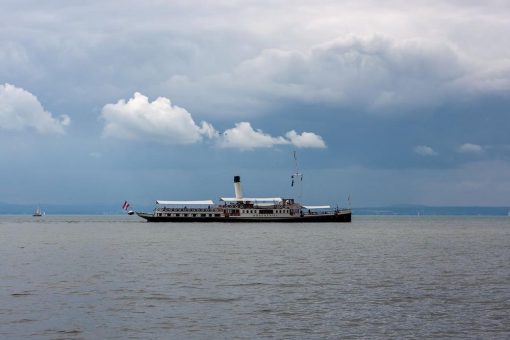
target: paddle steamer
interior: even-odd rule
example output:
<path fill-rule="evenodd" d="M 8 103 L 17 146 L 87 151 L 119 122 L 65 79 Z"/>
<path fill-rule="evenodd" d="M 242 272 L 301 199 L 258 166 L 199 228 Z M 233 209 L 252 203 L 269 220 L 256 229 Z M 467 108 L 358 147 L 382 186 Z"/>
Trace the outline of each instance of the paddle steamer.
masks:
<path fill-rule="evenodd" d="M 240 176 L 234 176 L 235 197 L 231 198 L 222 197 L 216 206 L 212 200 L 192 201 L 169 201 L 157 200 L 155 209 L 151 213 L 137 212 L 135 213 L 149 222 L 287 222 L 351 222 L 352 209 L 332 209 L 329 205 L 317 206 L 302 205 L 291 198 L 272 197 L 268 198 L 246 198 L 242 195 Z"/>

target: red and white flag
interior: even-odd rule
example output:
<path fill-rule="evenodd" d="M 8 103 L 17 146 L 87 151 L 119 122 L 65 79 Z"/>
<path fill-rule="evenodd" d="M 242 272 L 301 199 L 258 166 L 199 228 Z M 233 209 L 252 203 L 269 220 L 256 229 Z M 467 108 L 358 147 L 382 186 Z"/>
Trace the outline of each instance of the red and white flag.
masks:
<path fill-rule="evenodd" d="M 130 205 L 127 200 L 126 200 L 123 205 L 122 208 L 125 210 L 129 210 L 127 209 L 131 206 Z"/>

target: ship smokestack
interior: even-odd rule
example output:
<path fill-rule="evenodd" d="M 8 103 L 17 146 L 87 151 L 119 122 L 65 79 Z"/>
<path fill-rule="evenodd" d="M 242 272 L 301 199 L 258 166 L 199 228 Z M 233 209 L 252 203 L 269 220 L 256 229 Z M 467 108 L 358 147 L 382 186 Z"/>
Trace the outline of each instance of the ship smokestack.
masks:
<path fill-rule="evenodd" d="M 242 200 L 243 196 L 242 193 L 240 180 L 240 176 L 234 176 L 234 184 L 235 194 L 236 200 Z"/>

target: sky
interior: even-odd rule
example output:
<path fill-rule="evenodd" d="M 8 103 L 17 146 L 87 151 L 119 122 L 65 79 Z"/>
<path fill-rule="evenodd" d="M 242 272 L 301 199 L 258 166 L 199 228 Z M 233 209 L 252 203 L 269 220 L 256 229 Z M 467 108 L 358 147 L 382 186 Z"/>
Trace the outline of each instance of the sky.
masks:
<path fill-rule="evenodd" d="M 0 203 L 77 204 L 123 202 L 126 198 L 133 206 L 152 203 L 157 199 L 212 199 L 233 194 L 232 176 L 240 175 L 246 196 L 297 196 L 305 203 L 346 205 L 349 194 L 353 207 L 380 206 L 397 204 L 510 206 L 510 15 L 509 1 L 378 1 L 286 0 L 86 1 L 1 1 L 0 10 Z M 294 150 L 304 179 L 300 188 L 291 187 L 291 174 L 295 171 Z"/>

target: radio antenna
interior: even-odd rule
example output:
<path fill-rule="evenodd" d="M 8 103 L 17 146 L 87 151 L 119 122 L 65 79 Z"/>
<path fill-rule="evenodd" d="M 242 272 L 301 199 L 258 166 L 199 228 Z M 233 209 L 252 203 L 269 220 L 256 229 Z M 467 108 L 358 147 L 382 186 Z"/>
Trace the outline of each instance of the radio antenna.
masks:
<path fill-rule="evenodd" d="M 296 192 L 297 190 L 297 195 L 298 201 L 301 201 L 302 193 L 302 188 L 303 174 L 299 172 L 299 169 L 297 155 L 296 151 L 293 151 L 294 164 L 295 166 L 294 172 L 291 177 L 291 187 L 295 187 Z"/>

